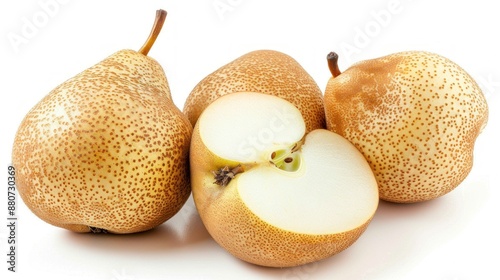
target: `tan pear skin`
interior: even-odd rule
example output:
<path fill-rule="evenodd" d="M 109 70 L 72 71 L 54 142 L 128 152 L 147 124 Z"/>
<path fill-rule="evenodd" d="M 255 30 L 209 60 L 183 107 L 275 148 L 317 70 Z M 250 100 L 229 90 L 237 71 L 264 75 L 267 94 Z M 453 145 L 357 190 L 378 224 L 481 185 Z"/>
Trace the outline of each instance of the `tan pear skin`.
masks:
<path fill-rule="evenodd" d="M 53 225 L 77 232 L 135 233 L 151 229 L 161 224 L 178 212 L 190 194 L 189 162 L 189 149 L 192 125 L 172 101 L 168 84 L 162 68 L 155 60 L 145 55 L 150 46 L 140 52 L 129 50 L 119 51 L 58 86 L 29 111 L 19 128 L 14 141 L 12 160 L 17 172 L 16 181 L 19 193 L 26 205 L 41 219 Z M 166 12 L 160 10 L 156 17 L 166 16 Z"/>
<path fill-rule="evenodd" d="M 325 104 L 328 129 L 341 135 L 350 141 L 364 154 L 376 176 L 381 199 L 392 202 L 409 203 L 429 200 L 442 196 L 457 187 L 467 176 L 472 168 L 474 142 L 488 121 L 488 108 L 485 97 L 475 80 L 459 66 L 448 59 L 433 53 L 418 51 L 408 51 L 360 62 L 352 66 L 342 73 L 338 69 L 336 53 L 331 53 L 328 57 L 330 70 L 333 76 L 328 82 L 325 92 Z"/>
<path fill-rule="evenodd" d="M 194 126 L 200 115 L 206 107 L 219 97 L 234 92 L 258 92 L 278 96 L 294 104 L 306 119 L 306 128 L 307 132 L 320 128 L 325 128 L 325 120 L 323 96 L 322 92 L 313 79 L 296 60 L 286 54 L 272 50 L 258 50 L 246 54 L 221 67 L 200 81 L 191 92 L 186 101 L 183 111 Z"/>

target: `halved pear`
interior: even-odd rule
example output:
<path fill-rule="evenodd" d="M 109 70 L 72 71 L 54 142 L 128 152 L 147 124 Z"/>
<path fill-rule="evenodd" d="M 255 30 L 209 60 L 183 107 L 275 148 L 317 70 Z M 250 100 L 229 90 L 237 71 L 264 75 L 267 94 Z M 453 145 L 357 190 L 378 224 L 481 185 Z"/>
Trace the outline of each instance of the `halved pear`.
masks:
<path fill-rule="evenodd" d="M 319 260 L 338 253 L 353 244 L 369 225 L 378 205 L 378 193 L 376 180 L 365 158 L 350 142 L 335 133 L 322 129 L 315 130 L 305 135 L 306 128 L 300 111 L 288 101 L 271 95 L 247 92 L 239 92 L 221 97 L 208 106 L 199 119 L 194 129 L 190 154 L 192 189 L 195 203 L 202 220 L 212 237 L 223 247 L 237 257 L 248 262 L 264 266 L 279 267 L 295 266 Z"/>

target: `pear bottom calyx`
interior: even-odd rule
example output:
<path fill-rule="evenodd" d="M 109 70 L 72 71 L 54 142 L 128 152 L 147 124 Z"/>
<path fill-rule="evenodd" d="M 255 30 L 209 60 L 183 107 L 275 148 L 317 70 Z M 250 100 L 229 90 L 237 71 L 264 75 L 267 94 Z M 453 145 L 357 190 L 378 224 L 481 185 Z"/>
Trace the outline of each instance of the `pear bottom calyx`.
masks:
<path fill-rule="evenodd" d="M 229 166 L 224 166 L 224 167 L 212 172 L 214 176 L 215 181 L 213 183 L 224 187 L 225 186 L 238 174 L 244 172 L 244 168 L 240 164 L 233 168 L 229 168 Z"/>
<path fill-rule="evenodd" d="M 99 234 L 101 233 L 106 234 L 109 232 L 105 229 L 96 227 L 89 226 L 89 229 L 91 233 Z"/>

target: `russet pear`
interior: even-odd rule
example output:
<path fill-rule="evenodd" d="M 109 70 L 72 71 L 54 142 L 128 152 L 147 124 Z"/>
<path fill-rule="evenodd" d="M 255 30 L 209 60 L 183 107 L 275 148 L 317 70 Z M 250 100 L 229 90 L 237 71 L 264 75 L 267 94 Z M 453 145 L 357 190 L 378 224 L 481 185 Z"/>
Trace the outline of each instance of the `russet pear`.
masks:
<path fill-rule="evenodd" d="M 272 50 L 257 50 L 246 54 L 223 66 L 207 76 L 196 85 L 186 100 L 183 111 L 194 126 L 200 115 L 206 107 L 219 97 L 234 92 L 256 92 L 268 94 L 280 97 L 294 104 L 306 118 L 306 127 L 307 131 L 325 127 L 325 119 L 323 97 L 322 92 L 314 80 L 296 60 L 284 53 Z"/>
<path fill-rule="evenodd" d="M 345 250 L 357 240 L 368 226 L 377 208 L 379 200 L 376 180 L 365 158 L 351 143 L 339 135 L 325 129 L 317 129 L 306 133 L 305 120 L 298 109 L 290 102 L 272 95 L 252 92 L 237 92 L 219 97 L 205 109 L 195 126 L 192 139 L 190 155 L 193 198 L 203 223 L 215 241 L 233 255 L 245 261 L 262 266 L 277 267 L 287 267 L 300 265 L 324 259 Z"/>
<path fill-rule="evenodd" d="M 165 11 L 159 10 L 150 36 L 140 51 L 122 50 L 115 53 L 58 86 L 30 110 L 20 125 L 13 144 L 12 160 L 17 172 L 16 181 L 19 193 L 26 205 L 41 219 L 53 225 L 77 232 L 133 233 L 148 230 L 161 224 L 178 212 L 190 194 L 189 159 L 189 149 L 192 125 L 172 101 L 168 84 L 162 67 L 147 54 L 159 33 L 166 15 Z"/>
<path fill-rule="evenodd" d="M 341 135 L 350 141 L 361 151 L 368 161 L 377 179 L 381 198 L 388 201 L 406 203 L 430 200 L 446 194 L 458 186 L 468 176 L 473 164 L 473 152 L 475 141 L 487 122 L 488 116 L 488 108 L 485 97 L 477 83 L 463 68 L 445 57 L 433 53 L 418 51 L 408 51 L 356 63 L 341 74 L 337 64 L 338 56 L 332 52 L 328 57 L 330 70 L 332 74 L 325 91 L 325 106 L 328 129 Z"/>

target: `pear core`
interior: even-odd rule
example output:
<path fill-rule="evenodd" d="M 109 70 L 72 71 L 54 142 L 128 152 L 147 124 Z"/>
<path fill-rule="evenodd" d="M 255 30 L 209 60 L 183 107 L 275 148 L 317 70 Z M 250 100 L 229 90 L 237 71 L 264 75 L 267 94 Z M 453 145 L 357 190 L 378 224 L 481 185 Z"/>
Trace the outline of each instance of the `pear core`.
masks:
<path fill-rule="evenodd" d="M 332 132 L 322 129 L 314 130 L 304 137 L 305 127 L 301 114 L 292 104 L 285 100 L 274 96 L 257 93 L 242 92 L 231 94 L 221 97 L 209 106 L 200 117 L 198 126 L 201 139 L 207 149 L 220 158 L 232 162 L 237 162 L 245 167 L 245 171 L 236 175 L 226 186 L 237 188 L 238 194 L 248 209 L 265 222 L 281 229 L 302 234 L 333 234 L 354 229 L 370 220 L 378 205 L 378 193 L 376 180 L 367 162 L 358 150 L 344 138 Z M 285 165 L 290 164 L 292 168 L 280 167 L 277 163 Z"/>

